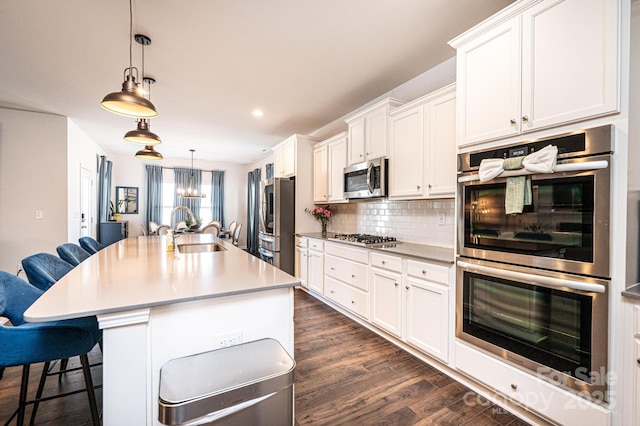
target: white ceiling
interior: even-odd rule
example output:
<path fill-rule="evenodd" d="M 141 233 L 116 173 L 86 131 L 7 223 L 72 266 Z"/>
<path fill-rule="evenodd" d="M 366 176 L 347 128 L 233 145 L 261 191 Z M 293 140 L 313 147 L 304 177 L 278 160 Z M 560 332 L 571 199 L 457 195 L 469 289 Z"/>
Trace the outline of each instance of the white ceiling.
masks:
<path fill-rule="evenodd" d="M 509 4 L 510 0 L 133 0 L 133 32 L 149 36 L 153 43 L 145 48 L 145 74 L 158 80 L 151 88 L 151 98 L 160 115 L 151 121 L 151 128 L 164 142 L 156 148 L 167 158 L 189 158 L 192 147 L 200 160 L 249 163 L 265 155 L 264 151 L 294 133 L 309 134 L 455 55 L 446 42 Z M 0 0 L 0 106 L 67 115 L 106 151 L 132 155 L 141 147 L 122 141 L 124 133 L 135 128 L 134 120 L 107 112 L 99 106 L 105 94 L 119 91 L 129 62 L 129 2 L 125 0 Z M 133 64 L 141 69 L 141 46 L 133 41 Z M 258 107 L 266 114 L 258 120 L 250 113 Z"/>

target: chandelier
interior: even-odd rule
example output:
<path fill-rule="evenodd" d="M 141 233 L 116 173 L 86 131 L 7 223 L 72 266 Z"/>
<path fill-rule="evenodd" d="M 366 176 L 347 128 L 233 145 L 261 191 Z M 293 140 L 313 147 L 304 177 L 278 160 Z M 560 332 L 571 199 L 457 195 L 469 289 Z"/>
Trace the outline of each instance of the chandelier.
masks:
<path fill-rule="evenodd" d="M 198 194 L 198 190 L 194 186 L 193 179 L 194 181 L 193 157 L 195 150 L 190 148 L 191 156 L 191 169 L 189 181 L 189 186 L 186 188 L 178 188 L 177 191 L 179 197 L 184 198 L 206 198 L 206 194 Z"/>

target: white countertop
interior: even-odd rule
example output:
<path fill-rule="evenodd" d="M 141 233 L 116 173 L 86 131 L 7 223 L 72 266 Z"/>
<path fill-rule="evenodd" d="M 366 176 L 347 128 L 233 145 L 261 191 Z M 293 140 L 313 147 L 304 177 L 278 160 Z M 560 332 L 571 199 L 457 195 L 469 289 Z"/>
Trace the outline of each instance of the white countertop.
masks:
<path fill-rule="evenodd" d="M 167 252 L 167 236 L 135 237 L 114 243 L 84 261 L 44 293 L 24 314 L 25 320 L 35 322 L 58 320 L 131 310 L 209 298 L 221 297 L 294 286 L 300 283 L 298 279 L 268 264 L 232 245 L 230 241 L 219 239 L 210 234 L 180 235 L 176 240 L 176 244 L 200 242 L 217 242 L 228 250 L 219 252 L 191 253 Z"/>

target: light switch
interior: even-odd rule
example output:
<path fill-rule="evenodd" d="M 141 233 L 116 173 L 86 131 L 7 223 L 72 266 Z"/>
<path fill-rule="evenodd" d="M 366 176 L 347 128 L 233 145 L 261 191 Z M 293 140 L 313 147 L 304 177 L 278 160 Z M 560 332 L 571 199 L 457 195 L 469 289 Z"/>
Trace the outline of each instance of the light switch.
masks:
<path fill-rule="evenodd" d="M 36 210 L 35 213 L 35 218 L 36 220 L 40 220 L 43 219 L 44 216 L 44 212 L 41 210 Z"/>

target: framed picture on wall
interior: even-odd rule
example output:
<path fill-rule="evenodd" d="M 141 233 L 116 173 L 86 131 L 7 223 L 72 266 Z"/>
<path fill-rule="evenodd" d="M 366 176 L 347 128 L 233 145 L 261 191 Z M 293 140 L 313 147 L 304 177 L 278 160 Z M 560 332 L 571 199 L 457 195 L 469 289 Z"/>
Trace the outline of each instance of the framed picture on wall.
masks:
<path fill-rule="evenodd" d="M 118 213 L 125 214 L 138 214 L 138 187 L 134 187 L 116 186 L 116 203 L 121 211 Z"/>

